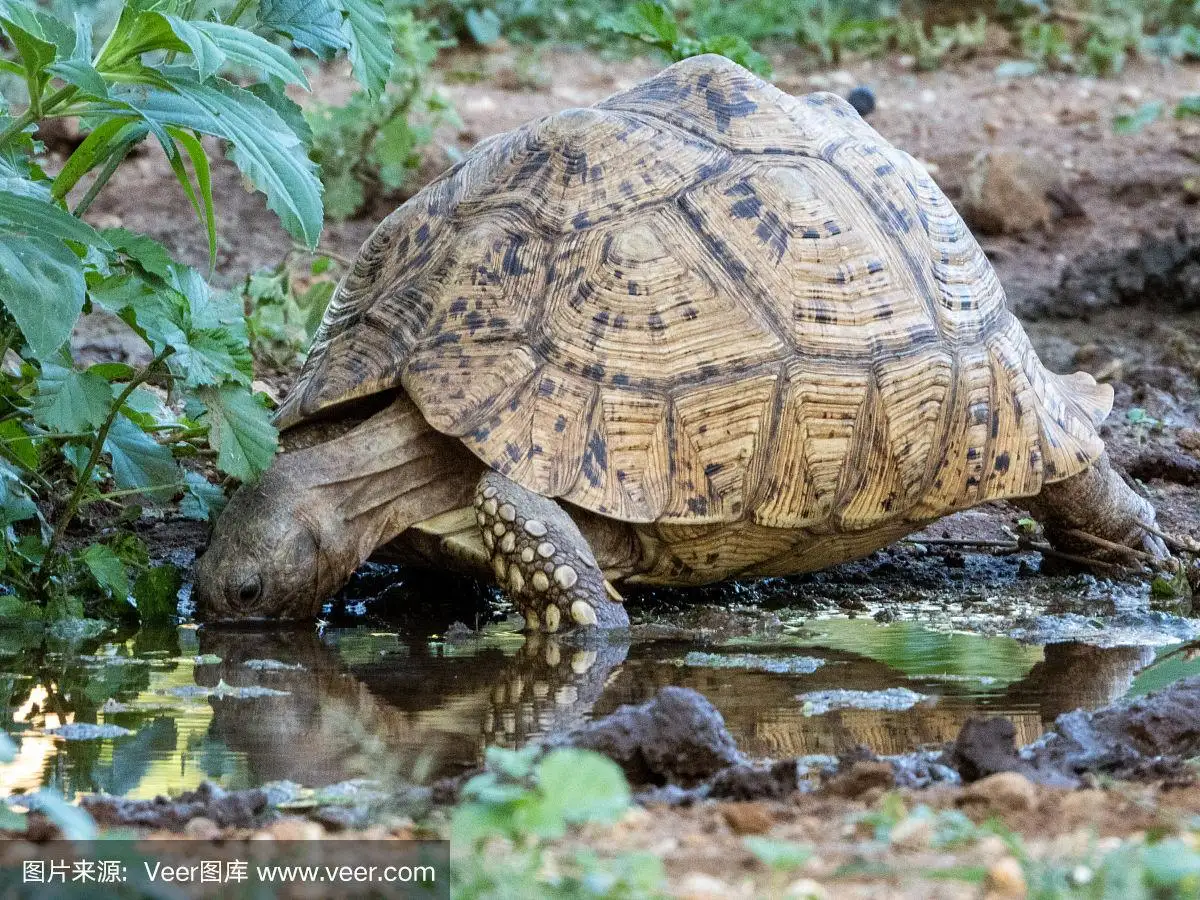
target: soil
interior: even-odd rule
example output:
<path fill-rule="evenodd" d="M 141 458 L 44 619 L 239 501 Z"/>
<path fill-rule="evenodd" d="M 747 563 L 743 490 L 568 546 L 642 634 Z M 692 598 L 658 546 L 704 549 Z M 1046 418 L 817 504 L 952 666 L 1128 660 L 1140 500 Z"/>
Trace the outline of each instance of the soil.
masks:
<path fill-rule="evenodd" d="M 1200 124 L 1166 116 L 1133 135 L 1114 134 L 1111 118 L 1151 100 L 1169 108 L 1184 95 L 1200 93 L 1200 68 L 1133 64 L 1115 81 L 1053 74 L 998 82 L 994 59 L 980 58 L 928 73 L 911 72 L 894 59 L 854 63 L 836 72 L 806 70 L 796 57 L 776 57 L 776 84 L 792 93 L 870 85 L 879 103 L 869 120 L 883 135 L 924 162 L 952 199 L 961 199 L 979 151 L 1020 150 L 1057 169 L 1047 181 L 1059 200 L 1028 212 L 1029 229 L 980 238 L 1046 366 L 1061 373 L 1082 369 L 1115 386 L 1116 408 L 1102 431 L 1115 461 L 1134 474 L 1157 507 L 1164 531 L 1200 539 L 1200 321 L 1198 303 L 1200 211 L 1183 182 L 1197 173 Z M 587 829 L 570 840 L 610 853 L 651 850 L 665 859 L 674 894 L 695 897 L 759 896 L 790 891 L 842 897 L 978 897 L 978 885 L 928 876 L 934 868 L 982 866 L 993 891 L 1012 886 L 1012 860 L 1002 840 L 982 839 L 950 852 L 933 846 L 927 829 L 887 843 L 872 841 L 862 815 L 879 807 L 895 780 L 892 766 L 864 758 L 817 793 L 800 793 L 782 764 L 726 768 L 713 783 L 713 794 L 736 799 L 682 805 L 653 795 L 613 828 Z M 1022 832 L 1033 855 L 1084 854 L 1092 840 L 1182 829 L 1200 809 L 1200 786 L 1115 782 L 1101 791 L 1091 775 L 1070 774 L 1074 788 L 1036 784 L 1004 763 L 1013 741 L 992 727 L 965 740 L 961 753 L 974 759 L 976 783 L 900 790 L 907 803 L 962 810 L 977 822 L 994 815 Z M 433 177 L 453 152 L 539 115 L 593 102 L 657 70 L 653 61 L 616 62 L 579 51 L 545 51 L 539 65 L 547 83 L 524 88 L 511 52 L 447 55 L 439 65 L 440 92 L 454 104 L 463 124 L 440 130 L 421 177 Z M 1020 507 L 998 503 L 950 518 L 924 534 L 929 546 L 891 548 L 867 561 L 811 577 L 807 583 L 847 607 L 875 612 L 863 599 L 885 576 L 923 601 L 928 584 L 941 588 L 948 602 L 964 602 L 952 576 L 965 567 L 988 567 L 1000 587 L 977 600 L 1011 623 L 1012 605 L 1044 584 L 1035 555 L 978 556 L 933 541 L 1003 540 Z M 205 240 L 159 152 L 151 147 L 122 171 L 93 207 L 95 225 L 122 225 L 159 238 L 184 260 L 207 268 Z M 292 243 L 230 164 L 219 164 L 212 172 L 222 234 L 214 280 L 229 285 L 256 269 L 277 265 Z M 810 844 L 818 850 L 809 864 L 785 877 L 770 874 L 743 845 L 747 833 Z M 382 200 L 362 219 L 328 225 L 321 246 L 349 257 L 395 200 Z M 79 330 L 78 345 L 96 357 L 121 357 L 134 351 L 108 323 L 93 317 Z M 195 525 L 154 529 L 156 553 L 190 555 L 203 536 Z M 330 70 L 314 79 L 315 95 L 332 100 L 349 89 L 346 73 Z M 322 833 L 323 825 L 286 819 L 267 828 Z M 460 73 L 482 71 L 503 76 L 465 84 Z M 631 771 L 647 764 L 644 752 L 628 745 Z M 1148 736 L 1140 732 L 1117 744 L 1126 748 Z M 1086 727 L 1100 729 L 1105 722 L 1092 716 Z"/>

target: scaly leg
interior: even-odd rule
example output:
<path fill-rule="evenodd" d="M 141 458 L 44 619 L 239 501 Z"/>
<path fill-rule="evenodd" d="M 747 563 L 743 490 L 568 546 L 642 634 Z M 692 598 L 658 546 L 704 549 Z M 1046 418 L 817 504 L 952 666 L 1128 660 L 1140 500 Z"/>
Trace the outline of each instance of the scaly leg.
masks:
<path fill-rule="evenodd" d="M 630 624 L 618 593 L 607 583 L 593 553 L 572 518 L 556 502 L 528 490 L 490 469 L 479 481 L 474 502 L 476 515 L 498 584 L 512 597 L 525 617 L 528 629 L 553 632 L 576 626 L 623 628 Z"/>

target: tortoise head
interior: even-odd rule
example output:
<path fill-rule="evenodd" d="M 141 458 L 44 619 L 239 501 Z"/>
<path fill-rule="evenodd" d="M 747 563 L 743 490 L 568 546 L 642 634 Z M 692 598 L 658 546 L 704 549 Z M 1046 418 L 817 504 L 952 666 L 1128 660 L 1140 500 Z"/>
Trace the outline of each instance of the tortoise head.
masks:
<path fill-rule="evenodd" d="M 325 599 L 342 585 L 346 573 L 322 560 L 318 505 L 310 492 L 296 490 L 296 485 L 274 466 L 255 485 L 243 485 L 232 498 L 216 523 L 208 548 L 197 564 L 194 586 L 197 614 L 204 621 L 287 620 L 314 618 Z"/>

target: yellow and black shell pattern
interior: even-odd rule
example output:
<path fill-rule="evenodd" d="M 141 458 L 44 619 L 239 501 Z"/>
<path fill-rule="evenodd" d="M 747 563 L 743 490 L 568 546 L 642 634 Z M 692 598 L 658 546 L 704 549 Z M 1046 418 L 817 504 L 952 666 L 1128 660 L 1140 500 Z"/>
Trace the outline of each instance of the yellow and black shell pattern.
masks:
<path fill-rule="evenodd" d="M 485 463 L 529 489 L 623 521 L 703 525 L 747 520 L 761 526 L 843 532 L 934 518 L 991 499 L 1028 495 L 1086 468 L 1104 449 L 1094 427 L 1111 409 L 1112 392 L 1086 375 L 1058 376 L 1044 369 L 1010 311 L 993 268 L 950 203 L 918 162 L 883 139 L 842 99 L 827 93 L 792 98 L 721 56 L 691 58 L 590 108 L 568 110 L 487 140 L 380 224 L 335 294 L 297 384 L 278 416 L 285 427 L 357 398 L 403 388 L 434 429 L 459 439 Z"/>

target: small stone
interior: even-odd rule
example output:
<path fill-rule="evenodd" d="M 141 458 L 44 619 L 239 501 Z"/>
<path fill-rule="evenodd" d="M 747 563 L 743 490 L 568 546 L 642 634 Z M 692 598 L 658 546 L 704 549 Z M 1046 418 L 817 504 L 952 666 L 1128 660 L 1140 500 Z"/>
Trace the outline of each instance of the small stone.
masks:
<path fill-rule="evenodd" d="M 560 565 L 554 569 L 553 574 L 554 580 L 562 589 L 567 590 L 574 586 L 578 580 L 578 576 L 574 569 L 566 565 Z"/>
<path fill-rule="evenodd" d="M 509 586 L 512 592 L 518 594 L 522 592 L 525 586 L 525 579 L 518 567 L 512 566 L 509 571 Z"/>
<path fill-rule="evenodd" d="M 572 617 L 577 624 L 587 626 L 592 625 L 596 625 L 598 621 L 597 615 L 594 609 L 590 604 L 583 600 L 577 600 L 572 603 L 570 610 Z"/>
<path fill-rule="evenodd" d="M 543 537 L 547 532 L 547 528 L 545 524 L 538 520 L 534 519 L 530 519 L 525 522 L 524 529 L 530 535 L 536 537 Z"/>
<path fill-rule="evenodd" d="M 561 706 L 570 706 L 577 702 L 578 698 L 578 689 L 573 685 L 567 684 L 557 689 L 554 696 L 555 704 Z"/>
<path fill-rule="evenodd" d="M 535 550 L 531 547 L 525 547 L 521 550 L 520 559 L 525 563 L 531 563 L 535 557 Z"/>
<path fill-rule="evenodd" d="M 500 540 L 499 545 L 502 552 L 507 553 L 512 553 L 515 548 L 515 536 L 513 532 L 507 531 Z"/>
<path fill-rule="evenodd" d="M 507 528 L 503 522 L 497 522 L 493 525 L 492 530 L 493 534 L 497 537 L 502 536 L 507 530 Z"/>
<path fill-rule="evenodd" d="M 1007 856 L 991 866 L 987 872 L 986 885 L 989 890 L 1002 897 L 1025 897 L 1027 893 L 1027 886 L 1020 863 L 1013 856 Z"/>
<path fill-rule="evenodd" d="M 498 505 L 494 499 L 487 499 L 483 505 L 483 509 L 486 514 L 493 517 L 497 512 Z"/>
<path fill-rule="evenodd" d="M 721 814 L 729 828 L 737 835 L 759 835 L 767 833 L 771 828 L 774 822 L 774 818 L 766 804 L 755 801 L 750 802 L 735 802 L 723 804 L 720 808 Z"/>
<path fill-rule="evenodd" d="M 598 657 L 597 651 L 590 650 L 586 651 L 576 651 L 572 656 L 570 664 L 572 671 L 576 674 L 585 674 L 595 663 Z"/>
<path fill-rule="evenodd" d="M 874 92 L 867 86 L 859 86 L 851 90 L 846 99 L 849 103 L 859 114 L 864 119 L 876 110 L 876 100 Z"/>
<path fill-rule="evenodd" d="M 544 572 L 538 571 L 533 574 L 532 579 L 533 588 L 540 592 L 546 592 L 549 588 L 549 580 L 547 576 Z"/>
<path fill-rule="evenodd" d="M 202 816 L 191 819 L 185 826 L 184 833 L 187 838 L 197 840 L 215 840 L 220 838 L 222 832 L 219 826 L 210 819 Z"/>
<path fill-rule="evenodd" d="M 1036 808 L 1038 800 L 1037 788 L 1028 778 L 1018 772 L 1000 772 L 988 776 L 967 786 L 963 791 L 962 800 L 967 803 L 985 803 L 990 809 L 1000 812 L 1027 812 Z"/>
<path fill-rule="evenodd" d="M 325 836 L 325 831 L 318 823 L 295 817 L 286 817 L 274 823 L 269 827 L 267 832 L 273 839 L 281 841 L 302 840 L 319 840 Z"/>
<path fill-rule="evenodd" d="M 516 517 L 516 512 L 515 507 L 511 504 L 505 503 L 499 507 L 498 513 L 501 519 L 508 522 L 513 522 Z"/>
<path fill-rule="evenodd" d="M 555 546 L 549 542 L 543 542 L 538 545 L 537 550 L 538 555 L 544 558 L 548 559 L 553 556 L 556 550 Z"/>
<path fill-rule="evenodd" d="M 495 497 L 498 492 L 497 488 L 493 486 L 489 486 L 482 491 L 482 496 L 486 499 L 490 499 Z"/>
<path fill-rule="evenodd" d="M 732 888 L 722 880 L 703 872 L 692 872 L 682 877 L 678 884 L 676 896 L 690 900 L 723 900 L 734 895 Z"/>
<path fill-rule="evenodd" d="M 559 629 L 561 622 L 561 614 L 557 606 L 550 604 L 544 612 L 544 618 L 546 629 L 551 632 L 555 632 Z"/>

